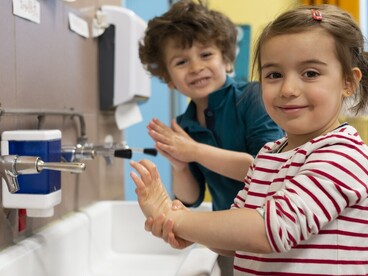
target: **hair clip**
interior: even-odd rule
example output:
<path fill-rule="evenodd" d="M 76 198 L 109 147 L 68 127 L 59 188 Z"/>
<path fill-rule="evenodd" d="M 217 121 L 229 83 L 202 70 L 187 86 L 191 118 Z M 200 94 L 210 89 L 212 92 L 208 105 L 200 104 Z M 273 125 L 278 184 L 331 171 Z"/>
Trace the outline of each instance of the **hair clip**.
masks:
<path fill-rule="evenodd" d="M 322 21 L 323 17 L 322 18 L 322 13 L 318 10 L 311 9 L 313 10 L 311 10 L 312 18 L 317 21 Z"/>

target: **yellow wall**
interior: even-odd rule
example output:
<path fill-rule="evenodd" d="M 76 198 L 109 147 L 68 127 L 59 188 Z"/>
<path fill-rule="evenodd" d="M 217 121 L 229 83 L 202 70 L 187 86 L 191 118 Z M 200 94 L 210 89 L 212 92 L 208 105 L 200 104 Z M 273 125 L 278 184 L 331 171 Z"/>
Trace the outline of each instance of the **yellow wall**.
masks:
<path fill-rule="evenodd" d="M 252 33 L 252 41 L 255 38 L 264 26 L 266 24 L 273 19 L 280 13 L 284 11 L 289 8 L 293 7 L 299 3 L 299 1 L 293 0 L 256 0 L 258 1 L 250 0 L 209 0 L 209 7 L 216 10 L 220 11 L 224 13 L 228 16 L 237 24 L 247 24 L 251 25 Z"/>
<path fill-rule="evenodd" d="M 247 24 L 251 26 L 251 51 L 249 68 L 251 68 L 253 56 L 253 45 L 258 36 L 266 24 L 276 17 L 281 13 L 288 9 L 292 8 L 299 4 L 299 1 L 295 0 L 256 0 L 241 0 L 243 1 L 235 0 L 208 0 L 209 6 L 212 10 L 213 9 L 220 11 L 229 16 L 232 21 L 237 24 Z"/>
<path fill-rule="evenodd" d="M 251 26 L 251 42 L 250 68 L 251 68 L 253 56 L 253 45 L 255 41 L 265 25 L 271 21 L 281 13 L 288 9 L 293 8 L 301 4 L 312 4 L 310 3 L 320 4 L 328 2 L 330 4 L 337 4 L 340 8 L 344 9 L 353 15 L 357 22 L 359 22 L 359 0 L 271 0 L 240 0 L 208 0 L 209 6 L 211 8 L 222 12 L 228 16 L 237 24 L 247 24 Z"/>
<path fill-rule="evenodd" d="M 324 3 L 329 4 L 336 5 L 343 9 L 347 11 L 355 18 L 356 22 L 359 22 L 359 0 L 302 0 L 301 2 L 308 5 L 311 4 L 322 4 Z"/>

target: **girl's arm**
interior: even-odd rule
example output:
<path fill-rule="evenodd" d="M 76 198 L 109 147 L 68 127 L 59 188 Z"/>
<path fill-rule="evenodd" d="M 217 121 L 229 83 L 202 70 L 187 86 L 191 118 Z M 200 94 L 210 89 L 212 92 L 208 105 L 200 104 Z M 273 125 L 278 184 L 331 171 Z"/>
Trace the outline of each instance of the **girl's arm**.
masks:
<path fill-rule="evenodd" d="M 254 209 L 243 208 L 241 209 L 233 209 L 224 211 L 208 212 L 195 212 L 188 210 L 169 211 L 167 217 L 174 222 L 174 226 L 173 233 L 182 239 L 202 244 L 210 248 L 215 248 L 220 250 L 233 251 L 237 250 L 258 253 L 271 253 L 272 250 L 266 235 L 264 221 L 260 214 Z"/>
<path fill-rule="evenodd" d="M 143 160 L 138 163 L 131 160 L 131 166 L 137 171 L 140 176 L 132 171 L 131 176 L 137 187 L 136 192 L 138 196 L 138 200 L 141 208 L 146 217 L 158 218 L 163 213 L 165 217 L 164 224 L 171 221 L 173 225 L 173 233 L 180 239 L 190 242 L 195 242 L 219 250 L 234 251 L 238 250 L 245 251 L 263 253 L 270 253 L 272 250 L 266 235 L 264 221 L 260 214 L 255 210 L 246 208 L 212 212 L 194 212 L 186 208 L 171 208 L 172 202 L 167 193 L 162 183 L 156 167 L 153 163 L 148 160 Z"/>

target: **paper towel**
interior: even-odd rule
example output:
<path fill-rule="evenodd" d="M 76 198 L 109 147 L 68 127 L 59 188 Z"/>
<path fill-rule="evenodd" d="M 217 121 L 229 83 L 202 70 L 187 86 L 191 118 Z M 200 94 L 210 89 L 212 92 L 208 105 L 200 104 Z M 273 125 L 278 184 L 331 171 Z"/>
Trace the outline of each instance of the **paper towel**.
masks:
<path fill-rule="evenodd" d="M 137 103 L 135 102 L 128 102 L 117 106 L 115 112 L 115 119 L 118 129 L 122 130 L 133 125 L 138 123 L 142 121 L 142 115 L 139 108 Z"/>

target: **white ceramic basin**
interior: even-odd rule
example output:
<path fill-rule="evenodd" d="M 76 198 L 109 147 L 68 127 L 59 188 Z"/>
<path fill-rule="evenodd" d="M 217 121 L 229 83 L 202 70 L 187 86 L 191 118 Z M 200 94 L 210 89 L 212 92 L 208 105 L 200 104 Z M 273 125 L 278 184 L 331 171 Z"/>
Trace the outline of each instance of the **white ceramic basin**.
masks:
<path fill-rule="evenodd" d="M 131 276 L 150 275 L 154 276 L 195 275 L 220 275 L 217 263 L 217 255 L 211 251 L 201 246 L 195 245 L 184 250 L 173 249 L 163 241 L 144 231 L 144 217 L 139 208 L 137 202 L 113 201 L 101 201 L 50 225 L 36 234 L 0 252 L 0 276 L 107 276 L 124 275 Z M 210 205 L 202 205 L 200 209 L 210 209 Z"/>

